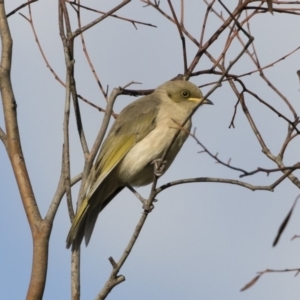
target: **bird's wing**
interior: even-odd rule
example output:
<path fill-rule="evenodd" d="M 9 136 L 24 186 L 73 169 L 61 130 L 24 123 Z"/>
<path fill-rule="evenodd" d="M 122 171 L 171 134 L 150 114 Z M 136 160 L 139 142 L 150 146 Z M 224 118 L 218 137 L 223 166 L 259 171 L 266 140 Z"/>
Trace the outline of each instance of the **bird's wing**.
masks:
<path fill-rule="evenodd" d="M 138 100 L 127 106 L 120 114 L 113 125 L 106 139 L 103 144 L 92 170 L 87 181 L 90 186 L 86 186 L 86 198 L 90 198 L 102 182 L 107 176 L 118 164 L 126 155 L 132 147 L 146 136 L 156 127 L 156 118 L 158 111 L 159 102 L 154 96 L 151 100 L 152 95 L 149 95 Z"/>

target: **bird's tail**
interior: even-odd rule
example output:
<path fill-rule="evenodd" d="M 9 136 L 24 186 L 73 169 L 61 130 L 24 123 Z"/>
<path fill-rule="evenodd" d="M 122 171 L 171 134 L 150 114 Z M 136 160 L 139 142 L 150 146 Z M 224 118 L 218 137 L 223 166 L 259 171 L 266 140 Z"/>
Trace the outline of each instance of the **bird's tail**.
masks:
<path fill-rule="evenodd" d="M 110 186 L 107 184 L 102 187 L 95 192 L 91 197 L 86 197 L 83 201 L 78 210 L 74 219 L 73 220 L 72 225 L 68 234 L 66 242 L 66 247 L 69 248 L 72 244 L 72 250 L 78 250 L 83 239 L 85 236 L 85 244 L 88 245 L 95 225 L 99 214 L 106 206 L 125 186 L 114 186 L 114 184 Z M 107 189 L 108 185 L 110 187 Z"/>
<path fill-rule="evenodd" d="M 66 247 L 69 248 L 73 243 L 72 250 L 77 249 L 78 249 L 81 243 L 84 236 L 85 229 L 85 225 L 87 217 L 88 209 L 90 205 L 88 199 L 89 198 L 85 198 L 74 218 L 72 224 L 72 225 L 69 231 L 66 242 Z"/>

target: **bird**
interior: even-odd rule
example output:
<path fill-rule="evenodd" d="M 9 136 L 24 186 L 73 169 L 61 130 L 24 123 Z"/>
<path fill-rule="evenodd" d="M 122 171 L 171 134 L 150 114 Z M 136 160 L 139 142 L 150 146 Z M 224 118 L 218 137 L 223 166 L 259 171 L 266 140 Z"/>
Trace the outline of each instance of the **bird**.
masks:
<path fill-rule="evenodd" d="M 214 104 L 209 100 L 204 98 L 202 93 L 196 85 L 187 81 L 178 80 L 174 81 L 168 81 L 156 88 L 153 93 L 135 100 L 123 109 L 117 117 L 101 147 L 98 155 L 87 178 L 84 188 L 83 200 L 73 220 L 66 242 L 66 247 L 78 250 L 84 237 L 86 246 L 90 240 L 98 215 L 115 196 L 125 187 L 129 185 L 137 187 L 150 184 L 154 177 L 154 163 L 162 157 L 180 128 L 178 124 L 184 124 L 184 130 L 180 131 L 166 155 L 164 163 L 164 172 L 168 169 L 186 140 L 192 124 L 190 119 L 186 120 L 195 108 L 204 104 Z"/>

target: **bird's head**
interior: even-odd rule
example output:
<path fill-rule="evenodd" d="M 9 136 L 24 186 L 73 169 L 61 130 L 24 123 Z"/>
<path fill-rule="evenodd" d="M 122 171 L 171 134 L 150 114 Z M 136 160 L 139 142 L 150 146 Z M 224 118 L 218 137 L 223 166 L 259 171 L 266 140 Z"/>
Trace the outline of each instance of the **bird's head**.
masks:
<path fill-rule="evenodd" d="M 204 99 L 201 91 L 197 86 L 190 82 L 186 81 L 176 80 L 178 81 L 170 81 L 166 82 L 157 88 L 158 91 L 167 94 L 168 98 L 177 103 L 184 106 L 195 107 L 200 104 L 200 105 L 205 104 L 213 104 L 213 102 L 207 99 Z"/>

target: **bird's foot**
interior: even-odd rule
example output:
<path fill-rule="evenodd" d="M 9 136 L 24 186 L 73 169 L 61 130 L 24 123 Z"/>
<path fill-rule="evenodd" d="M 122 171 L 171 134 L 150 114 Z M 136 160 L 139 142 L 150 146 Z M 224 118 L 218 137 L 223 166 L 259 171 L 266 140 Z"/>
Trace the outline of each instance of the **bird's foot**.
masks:
<path fill-rule="evenodd" d="M 143 208 L 145 212 L 146 211 L 148 213 L 152 212 L 152 211 L 155 207 L 152 203 L 150 207 L 148 207 L 148 204 L 146 200 L 143 204 Z M 154 198 L 153 202 L 157 202 L 159 200 L 155 199 Z"/>
<path fill-rule="evenodd" d="M 156 159 L 150 164 L 154 164 L 154 174 L 158 177 L 159 177 L 163 175 L 165 171 L 165 167 L 167 162 L 168 161 L 160 159 Z"/>

